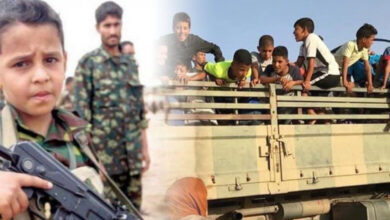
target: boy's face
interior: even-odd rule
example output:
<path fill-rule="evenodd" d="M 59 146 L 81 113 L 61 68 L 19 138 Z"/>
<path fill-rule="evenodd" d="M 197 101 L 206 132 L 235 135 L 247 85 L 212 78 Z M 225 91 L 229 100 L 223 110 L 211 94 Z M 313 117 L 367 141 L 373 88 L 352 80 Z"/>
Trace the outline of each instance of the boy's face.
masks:
<path fill-rule="evenodd" d="M 282 56 L 273 56 L 273 60 L 272 61 L 274 69 L 276 74 L 281 75 L 286 72 L 287 69 L 288 71 L 288 59 Z"/>
<path fill-rule="evenodd" d="M 258 50 L 262 59 L 264 60 L 268 60 L 272 57 L 272 53 L 274 48 L 272 45 L 267 45 L 263 47 L 258 46 Z"/>
<path fill-rule="evenodd" d="M 374 41 L 375 37 L 375 35 L 373 35 L 368 38 L 363 37 L 362 39 L 363 47 L 367 49 L 370 49 Z"/>
<path fill-rule="evenodd" d="M 182 64 L 178 64 L 175 69 L 175 74 L 178 76 L 183 76 L 187 74 L 187 68 L 186 66 Z"/>
<path fill-rule="evenodd" d="M 197 52 L 196 55 L 193 56 L 193 61 L 198 64 L 202 64 L 206 62 L 206 53 L 202 52 Z"/>
<path fill-rule="evenodd" d="M 97 30 L 101 36 L 101 40 L 104 46 L 109 47 L 109 48 L 116 47 L 119 45 L 121 36 L 121 28 L 122 26 L 121 19 L 115 16 L 108 15 L 107 17 L 96 26 Z"/>
<path fill-rule="evenodd" d="M 185 41 L 187 38 L 190 32 L 190 27 L 188 22 L 177 22 L 175 26 L 174 31 L 178 40 L 181 42 Z"/>
<path fill-rule="evenodd" d="M 247 65 L 234 62 L 233 61 L 231 66 L 232 74 L 235 77 L 234 80 L 241 80 L 245 78 L 248 73 L 249 69 L 250 69 L 251 65 Z"/>
<path fill-rule="evenodd" d="M 294 27 L 294 31 L 293 33 L 297 42 L 302 41 L 304 41 L 309 34 L 309 33 L 306 28 L 302 28 L 301 26 L 297 25 Z"/>
<path fill-rule="evenodd" d="M 6 100 L 15 107 L 22 117 L 25 116 L 31 117 L 46 116 L 55 108 L 56 101 L 60 94 L 64 77 L 66 61 L 66 57 L 59 38 L 57 29 L 52 25 L 48 24 L 38 25 L 27 25 L 20 23 L 14 23 L 1 35 L 0 68 L 0 82 L 3 86 L 3 90 Z"/>
<path fill-rule="evenodd" d="M 122 48 L 122 53 L 125 54 L 130 55 L 134 55 L 135 53 L 134 46 L 129 44 L 125 44 Z"/>
<path fill-rule="evenodd" d="M 73 87 L 74 89 L 73 82 L 72 80 L 70 83 L 69 81 L 69 83 L 64 86 L 66 86 L 66 90 L 71 93 L 73 92 Z"/>

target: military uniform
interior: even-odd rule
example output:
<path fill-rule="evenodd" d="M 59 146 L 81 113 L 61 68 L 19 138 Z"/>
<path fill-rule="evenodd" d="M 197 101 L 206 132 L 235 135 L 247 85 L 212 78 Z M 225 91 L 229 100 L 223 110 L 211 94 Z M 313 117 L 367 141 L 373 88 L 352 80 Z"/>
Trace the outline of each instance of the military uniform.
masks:
<path fill-rule="evenodd" d="M 101 47 L 85 55 L 80 61 L 76 70 L 74 90 L 75 108 L 80 115 L 91 123 L 92 142 L 97 152 L 98 157 L 105 167 L 107 171 L 135 204 L 139 209 L 141 202 L 141 186 L 142 150 L 141 130 L 147 127 L 147 122 L 145 116 L 143 98 L 143 86 L 140 84 L 138 76 L 138 68 L 133 57 L 128 55 L 112 56 Z"/>
<path fill-rule="evenodd" d="M 1 144 L 8 148 L 11 145 L 21 141 L 29 141 L 37 143 L 64 165 L 73 170 L 75 175 L 81 177 L 80 179 L 83 181 L 93 189 L 102 194 L 101 188 L 102 184 L 99 176 L 93 168 L 93 163 L 83 150 L 90 147 L 90 140 L 86 129 L 88 124 L 87 122 L 66 111 L 59 109 L 52 110 L 52 120 L 49 125 L 48 131 L 46 137 L 31 130 L 25 125 L 14 107 L 10 105 L 5 105 L 7 107 L 2 110 L 0 118 L 0 136 Z M 35 217 L 30 215 L 26 212 L 24 212 L 14 218 L 15 220 L 38 219 Z M 40 212 L 44 210 L 37 210 L 34 202 L 30 202 L 30 208 L 34 209 L 36 212 Z M 47 211 L 45 207 L 45 213 L 46 217 L 50 216 L 50 207 Z"/>
<path fill-rule="evenodd" d="M 59 161 L 70 169 L 74 169 L 83 166 L 93 166 L 93 165 L 87 156 L 81 151 L 82 145 L 89 145 L 86 130 L 87 122 L 66 111 L 59 109 L 53 109 L 52 114 L 53 118 L 49 126 L 48 132 L 46 136 L 43 136 L 29 129 L 23 122 L 14 108 L 10 104 L 9 106 L 11 111 L 12 117 L 15 121 L 17 136 L 18 141 L 29 141 L 37 143 L 50 153 Z M 3 135 L 7 135 L 6 131 L 1 131 Z M 81 135 L 76 138 L 76 134 Z"/>
<path fill-rule="evenodd" d="M 74 95 L 69 92 L 70 91 L 64 90 L 61 94 L 59 100 L 58 98 L 57 105 L 58 107 L 66 109 L 68 111 L 73 111 L 73 102 L 74 100 L 72 96 Z"/>

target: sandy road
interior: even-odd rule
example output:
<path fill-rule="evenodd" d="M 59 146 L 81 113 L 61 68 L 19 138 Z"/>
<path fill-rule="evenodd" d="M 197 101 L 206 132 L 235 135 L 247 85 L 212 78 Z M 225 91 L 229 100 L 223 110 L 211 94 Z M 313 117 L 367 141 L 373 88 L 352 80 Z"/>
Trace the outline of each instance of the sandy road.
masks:
<path fill-rule="evenodd" d="M 182 177 L 191 176 L 195 176 L 195 158 L 194 145 L 190 143 L 186 146 L 169 146 L 169 143 L 160 138 L 164 131 L 162 125 L 163 121 L 157 119 L 159 115 L 150 115 L 150 122 L 148 130 L 148 140 L 151 159 L 151 165 L 149 170 L 143 175 L 143 199 L 142 210 L 148 215 L 145 215 L 145 219 L 166 219 L 163 212 L 167 209 L 164 205 L 164 195 L 169 186 L 176 180 Z"/>

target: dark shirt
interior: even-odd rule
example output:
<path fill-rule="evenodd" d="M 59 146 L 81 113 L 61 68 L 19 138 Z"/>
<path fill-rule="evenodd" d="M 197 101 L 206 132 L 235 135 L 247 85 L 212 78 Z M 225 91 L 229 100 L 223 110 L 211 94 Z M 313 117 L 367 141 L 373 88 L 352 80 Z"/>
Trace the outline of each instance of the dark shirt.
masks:
<path fill-rule="evenodd" d="M 298 80 L 303 80 L 303 78 L 298 67 L 289 65 L 289 73 L 282 77 L 286 77 L 289 80 L 297 81 Z M 265 70 L 265 71 L 260 74 L 262 76 L 270 77 L 274 77 L 278 76 L 275 72 L 273 67 L 272 65 L 268 65 Z"/>
<path fill-rule="evenodd" d="M 178 63 L 182 63 L 186 65 L 188 69 L 191 69 L 191 63 L 192 57 L 196 52 L 200 51 L 213 54 L 216 62 L 224 61 L 224 58 L 220 49 L 217 45 L 210 42 L 204 40 L 196 35 L 190 34 L 184 42 L 180 42 L 177 38 L 175 34 L 166 35 L 162 37 L 160 42 L 168 47 L 167 70 L 169 72 L 174 72 L 175 67 Z"/>
<path fill-rule="evenodd" d="M 287 75 L 282 76 L 282 78 L 286 78 L 289 81 L 294 81 L 303 80 L 303 76 L 300 73 L 299 67 L 288 65 L 289 67 L 289 71 Z M 268 65 L 265 70 L 264 72 L 260 73 L 260 76 L 272 77 L 276 77 L 279 75 L 277 74 L 276 74 L 272 65 Z M 292 92 L 278 91 L 277 94 L 292 95 L 294 95 L 294 92 Z M 276 84 L 280 84 L 280 81 L 277 81 Z"/>

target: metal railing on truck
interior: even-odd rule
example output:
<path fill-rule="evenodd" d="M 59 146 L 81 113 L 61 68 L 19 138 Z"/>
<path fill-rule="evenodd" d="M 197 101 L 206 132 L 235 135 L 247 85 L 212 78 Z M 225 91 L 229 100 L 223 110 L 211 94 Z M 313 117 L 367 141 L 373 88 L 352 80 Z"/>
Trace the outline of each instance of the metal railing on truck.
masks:
<path fill-rule="evenodd" d="M 331 120 L 330 123 L 344 123 L 348 122 L 369 123 L 384 123 L 390 118 L 389 114 L 390 102 L 388 96 L 390 92 L 386 90 L 375 89 L 373 93 L 367 94 L 366 88 L 357 88 L 353 89 L 353 94 L 347 94 L 344 87 L 337 87 L 325 90 L 314 86 L 310 91 L 313 95 L 307 96 L 302 96 L 302 87 L 298 86 L 294 87 L 286 96 L 282 90 L 282 86 L 273 84 L 267 85 L 257 85 L 252 89 L 248 85 L 241 89 L 238 89 L 236 84 L 229 84 L 222 87 L 217 85 L 213 82 L 190 82 L 185 85 L 176 81 L 172 81 L 162 87 L 161 94 L 166 97 L 165 102 L 166 118 L 167 122 L 177 120 L 208 120 L 229 121 L 234 120 L 236 125 L 240 124 L 240 121 L 261 121 L 262 123 L 269 124 L 288 120 L 292 123 L 302 123 L 311 120 Z M 307 114 L 306 109 L 322 109 L 320 114 L 313 115 Z M 230 110 L 230 113 L 218 113 L 218 110 Z M 215 102 L 217 98 L 227 98 L 225 102 L 221 101 Z M 257 99 L 257 102 L 246 102 L 251 99 Z M 207 109 L 213 111 L 201 111 Z M 173 111 L 179 109 L 183 111 Z"/>
<path fill-rule="evenodd" d="M 294 87 L 291 93 L 286 94 L 279 85 L 272 84 L 238 89 L 234 83 L 221 87 L 212 82 L 190 82 L 186 85 L 173 81 L 157 89 L 165 99 L 163 118 L 168 125 L 164 124 L 158 131 L 158 139 L 162 148 L 169 147 L 175 150 L 175 156 L 180 155 L 176 152 L 186 147 L 194 158 L 190 160 L 186 157 L 184 165 L 193 165 L 194 174 L 204 182 L 208 191 L 209 213 L 218 214 L 237 209 L 244 217 L 248 216 L 279 215 L 283 207 L 287 207 L 279 219 L 317 215 L 330 212 L 328 208 L 323 208 L 312 213 L 296 212 L 295 207 L 318 207 L 320 201 L 327 207 L 346 198 L 360 202 L 362 198 L 366 199 L 377 198 L 382 202 L 383 197 L 378 198 L 374 195 L 388 195 L 390 170 L 390 150 L 388 146 L 390 135 L 387 123 L 389 119 L 389 90 L 375 89 L 372 94 L 367 94 L 366 88 L 355 88 L 352 94 L 347 94 L 344 87 L 338 87 L 327 90 L 313 87 L 310 96 L 303 96 L 301 86 Z M 314 109 L 324 114 L 310 115 L 306 113 L 309 108 Z M 311 120 L 318 120 L 316 125 L 307 125 Z M 238 126 L 253 121 L 253 126 Z M 176 167 L 180 158 L 173 160 Z M 228 109 L 229 113 L 217 112 Z M 231 122 L 224 126 L 220 126 L 224 122 Z M 332 123 L 328 125 L 317 125 L 322 123 Z M 294 125 L 284 125 L 288 121 Z M 213 119 L 217 124 L 209 123 Z M 255 102 L 247 101 L 255 98 Z"/>

